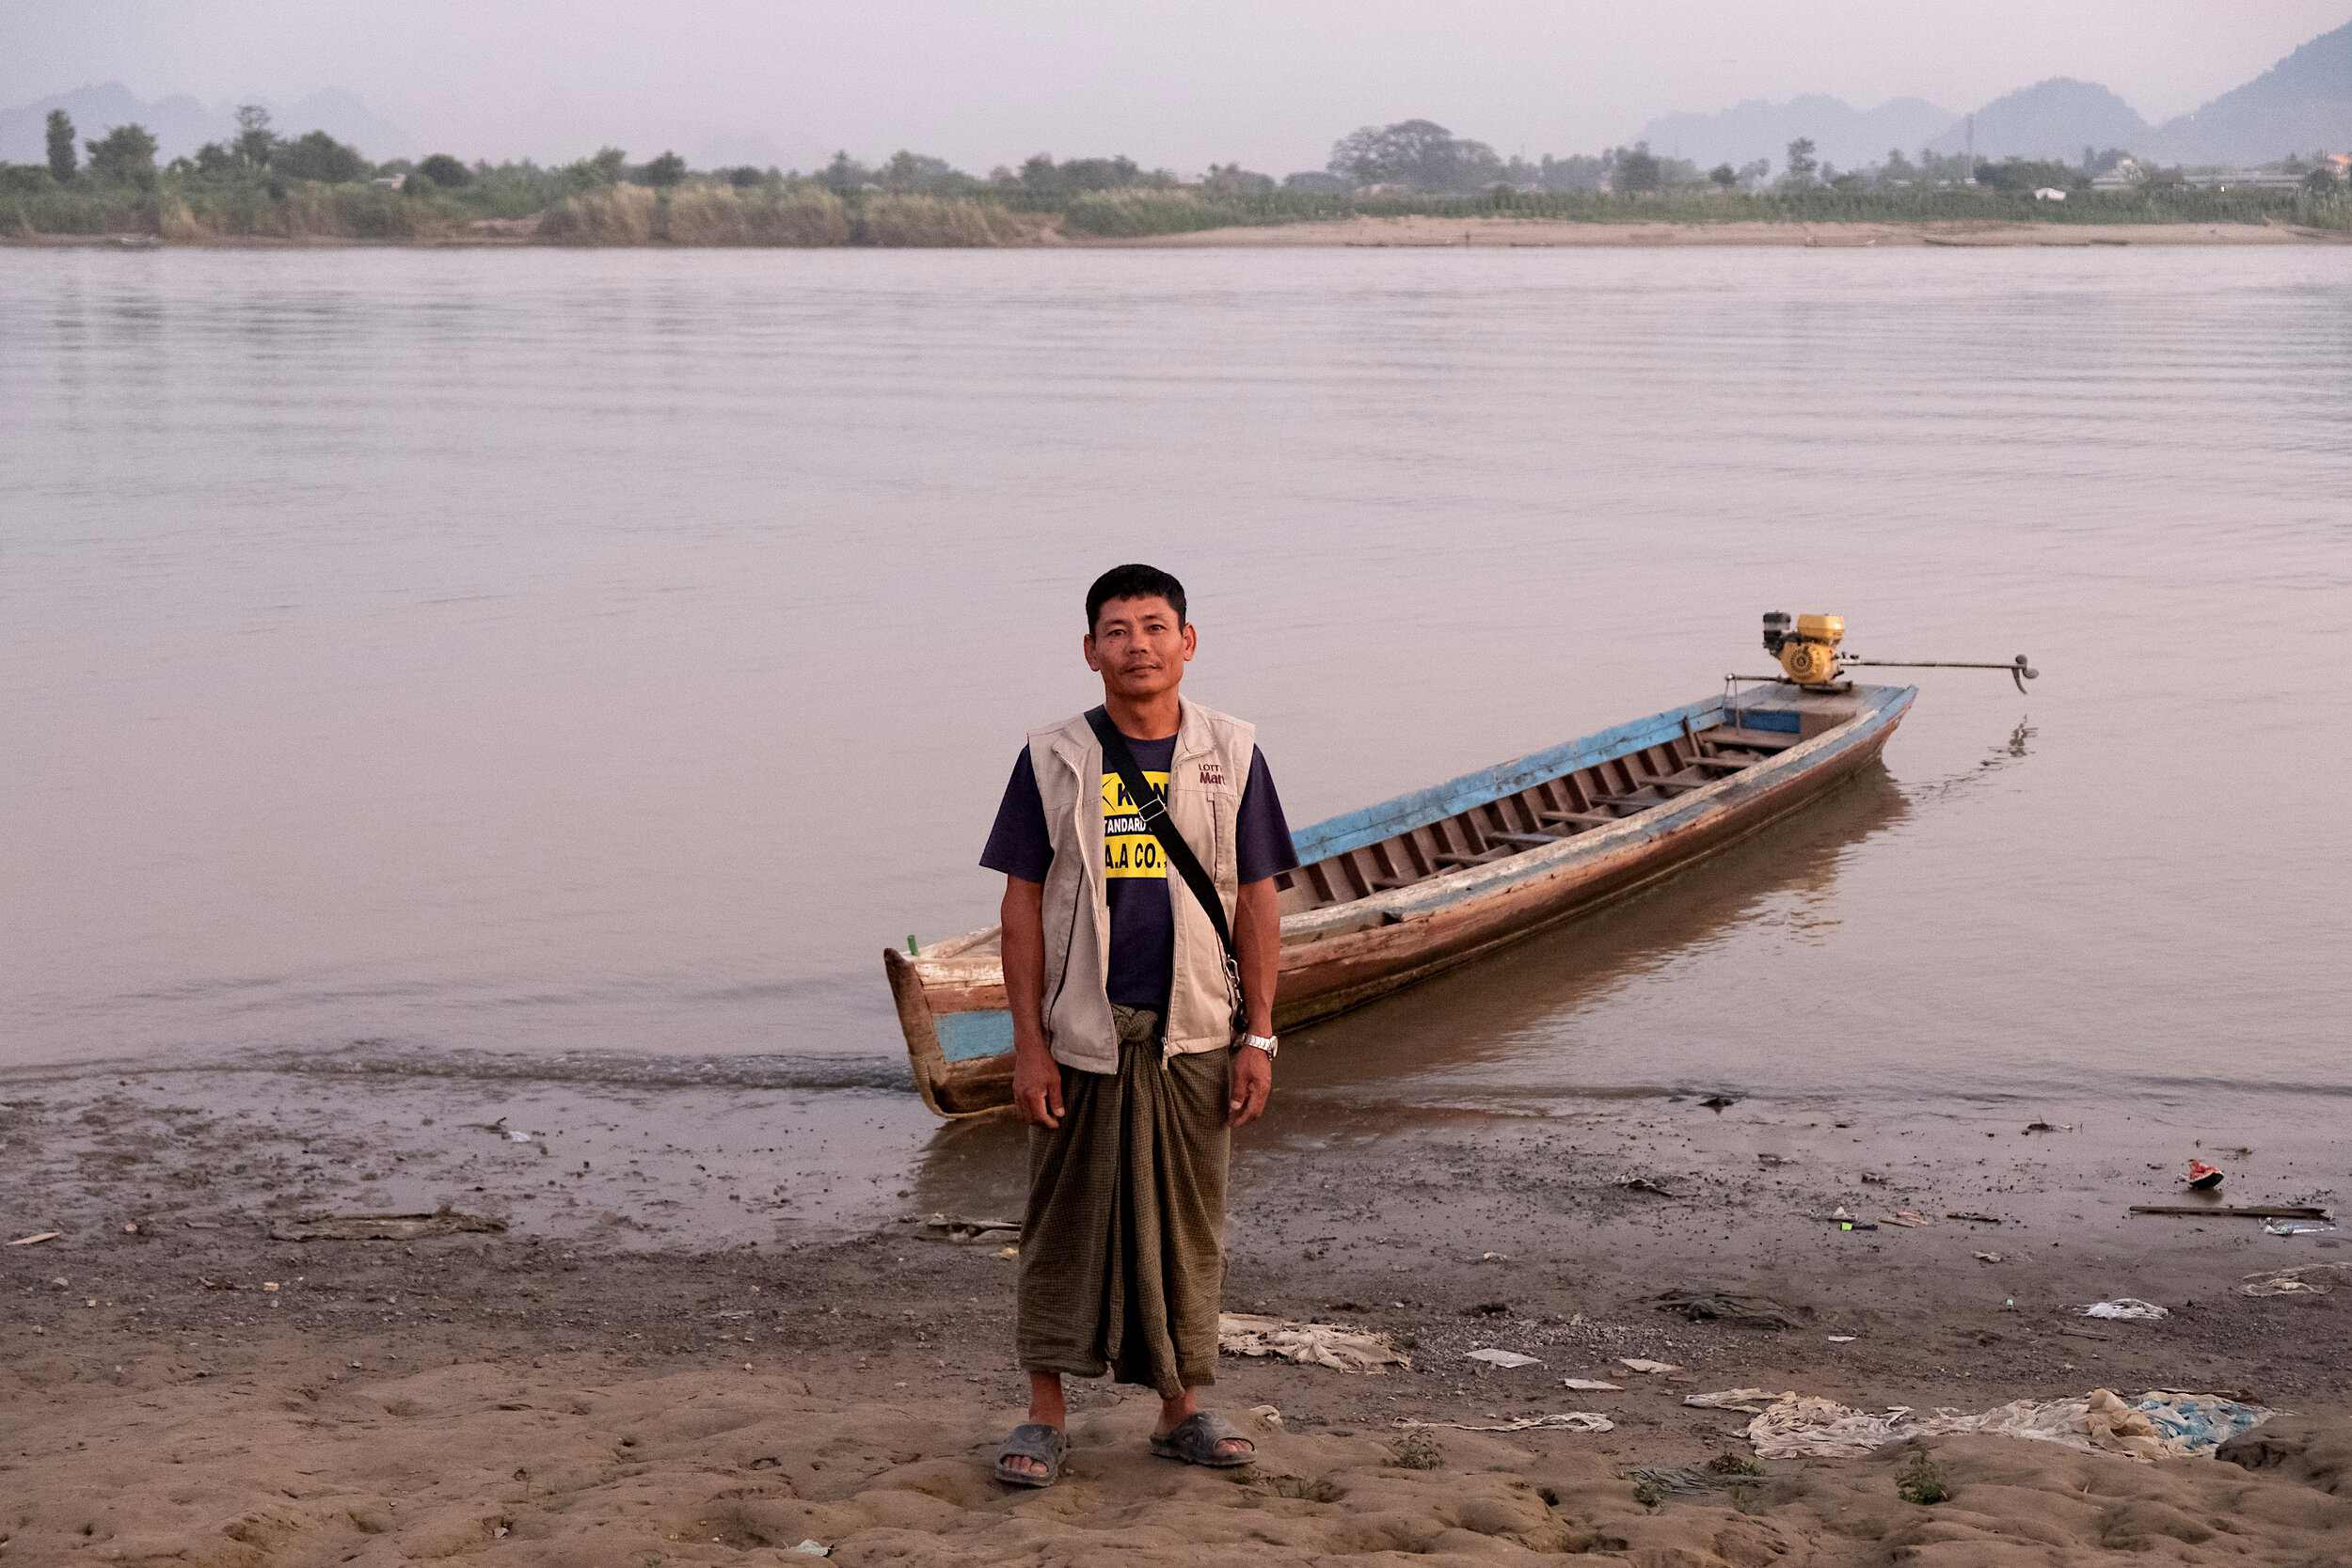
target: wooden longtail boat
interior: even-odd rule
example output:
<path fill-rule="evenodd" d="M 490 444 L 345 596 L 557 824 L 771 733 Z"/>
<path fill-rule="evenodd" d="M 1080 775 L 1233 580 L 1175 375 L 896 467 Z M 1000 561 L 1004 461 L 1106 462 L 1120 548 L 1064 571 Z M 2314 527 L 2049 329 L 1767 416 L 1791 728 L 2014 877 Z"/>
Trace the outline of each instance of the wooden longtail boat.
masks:
<path fill-rule="evenodd" d="M 1300 867 L 1276 879 L 1282 919 L 1276 1026 L 1280 1033 L 1340 1013 L 1594 907 L 1711 852 L 1812 800 L 1876 758 L 1916 696 L 1916 688 L 1861 686 L 1821 692 L 1782 682 L 1676 708 L 1294 832 Z M 907 953 L 886 950 L 885 965 L 920 1095 L 935 1113 L 956 1118 L 1010 1104 L 1012 1035 L 994 927 Z"/>

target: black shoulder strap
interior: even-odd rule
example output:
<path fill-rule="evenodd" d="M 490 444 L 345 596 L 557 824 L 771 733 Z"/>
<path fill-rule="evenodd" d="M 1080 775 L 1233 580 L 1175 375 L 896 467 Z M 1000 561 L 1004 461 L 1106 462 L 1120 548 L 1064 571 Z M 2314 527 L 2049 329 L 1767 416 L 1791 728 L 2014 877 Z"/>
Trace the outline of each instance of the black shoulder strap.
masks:
<path fill-rule="evenodd" d="M 1178 870 L 1212 921 L 1225 955 L 1229 974 L 1238 975 L 1234 946 L 1223 905 L 1211 876 L 1169 819 L 1164 798 L 1147 783 L 1123 736 L 1099 705 L 1085 716 L 1102 746 L 1104 758 L 1118 774 L 1168 859 Z"/>

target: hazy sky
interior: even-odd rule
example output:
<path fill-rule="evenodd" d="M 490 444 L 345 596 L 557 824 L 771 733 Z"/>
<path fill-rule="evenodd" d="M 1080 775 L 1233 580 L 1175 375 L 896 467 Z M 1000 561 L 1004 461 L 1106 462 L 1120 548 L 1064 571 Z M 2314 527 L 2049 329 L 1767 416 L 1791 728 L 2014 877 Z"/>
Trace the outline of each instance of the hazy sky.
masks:
<path fill-rule="evenodd" d="M 0 106 L 115 78 L 143 96 L 298 98 L 326 86 L 351 89 L 428 148 L 474 156 L 569 160 L 612 141 L 640 158 L 673 146 L 698 164 L 744 161 L 807 166 L 840 146 L 871 160 L 905 145 L 978 172 L 1043 149 L 1058 157 L 1116 152 L 1187 173 L 1228 159 L 1276 174 L 1321 166 L 1333 139 L 1359 124 L 1425 116 L 1509 152 L 1587 151 L 1632 137 L 1653 115 L 1823 91 L 1862 106 L 1914 95 L 1963 113 L 2003 92 L 2058 74 L 2104 83 L 2157 123 L 2253 76 L 2296 45 L 2352 18 L 2352 0 L 2268 0 L 2240 8 L 2194 0 L 1954 0 L 1925 6 L 1828 0 L 1746 7 L 1719 0 L 1271 3 L 1012 0 L 993 6 L 874 0 L 816 4 L 747 0 L 568 0 L 564 4 L 391 0 L 329 6 L 311 0 L 0 0 Z"/>

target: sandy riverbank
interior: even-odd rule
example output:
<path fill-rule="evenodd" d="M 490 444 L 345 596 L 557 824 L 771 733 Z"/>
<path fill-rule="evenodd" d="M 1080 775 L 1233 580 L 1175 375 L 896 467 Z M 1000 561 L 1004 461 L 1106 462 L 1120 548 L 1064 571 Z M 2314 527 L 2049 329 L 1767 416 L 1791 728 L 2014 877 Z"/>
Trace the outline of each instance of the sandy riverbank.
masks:
<path fill-rule="evenodd" d="M 1890 246 L 2000 247 L 2251 246 L 2352 244 L 2352 235 L 2283 224 L 2045 224 L 1961 221 L 1919 223 L 1595 223 L 1513 217 L 1451 218 L 1421 215 L 1237 227 L 1126 239 L 1069 233 L 1051 218 L 989 248 L 1617 248 L 1761 247 L 1854 248 Z M 341 248 L 510 248 L 564 243 L 538 239 L 536 218 L 479 221 L 445 234 L 404 240 L 250 236 L 171 242 L 168 248 L 336 249 Z M 7 235 L 0 244 L 36 248 L 165 249 L 151 234 Z M 628 248 L 723 248 L 650 241 Z"/>
<path fill-rule="evenodd" d="M 1851 223 L 1597 224 L 1529 218 L 1474 218 L 1375 217 L 1259 228 L 1232 228 L 1131 240 L 1082 243 L 1162 248 L 1342 247 L 1723 247 L 2015 246 L 2246 245 L 2352 243 L 2352 237 L 2285 226 L 2211 224 L 2091 225 L 1950 222 L 1922 223 Z"/>
<path fill-rule="evenodd" d="M 8 1226 L 65 1234 L 0 1255 L 0 1405 L 15 1434 L 0 1460 L 7 1563 L 390 1564 L 463 1554 L 511 1563 L 769 1562 L 811 1537 L 850 1563 L 1132 1561 L 1316 1561 L 1394 1550 L 1487 1560 L 1581 1547 L 1656 1564 L 2078 1561 L 2080 1550 L 2160 1548 L 2168 1560 L 2324 1564 L 2352 1543 L 2352 1295 L 2247 1298 L 2233 1288 L 2248 1271 L 2345 1258 L 2335 1238 L 2262 1239 L 2246 1221 L 2122 1221 L 2122 1180 L 2086 1195 L 2053 1137 L 2007 1132 L 1986 1153 L 1745 1109 L 1624 1102 L 1571 1118 L 1357 1115 L 1341 1130 L 1300 1110 L 1245 1140 L 1228 1307 L 1377 1327 L 1409 1348 L 1415 1370 L 1375 1378 L 1229 1358 L 1214 1403 L 1280 1410 L 1259 1465 L 1229 1477 L 1184 1471 L 1143 1454 L 1151 1402 L 1097 1388 L 1080 1399 L 1071 1481 L 1042 1497 L 1000 1492 L 984 1467 L 1020 1391 L 1009 1353 L 1011 1263 L 853 1205 L 802 1218 L 742 1203 L 736 1186 L 818 1187 L 778 1159 L 660 1129 L 677 1173 L 621 1197 L 569 1198 L 633 1146 L 532 1126 L 529 1144 L 464 1117 L 512 1087 L 444 1083 L 433 1124 L 371 1083 L 261 1085 L 233 1109 L 190 1102 L 183 1083 L 106 1075 L 8 1085 L 0 1170 Z M 2268 1427 L 2287 1462 L 2259 1474 L 2207 1459 L 2146 1465 L 2007 1438 L 1931 1439 L 1955 1496 L 1932 1510 L 1899 1501 L 1891 1477 L 1910 1457 L 1770 1461 L 1758 1491 L 1638 1502 L 1629 1472 L 1745 1451 L 1742 1416 L 1683 1406 L 1686 1393 L 1730 1386 L 1789 1388 L 1864 1406 L 1988 1408 L 2013 1399 L 2165 1386 L 2238 1393 L 2293 1413 Z M 885 1207 L 1000 1212 L 1018 1188 L 1018 1132 L 983 1124 L 943 1131 Z M 414 1206 L 421 1194 L 509 1221 L 509 1230 L 403 1243 L 271 1241 L 274 1215 Z M 1612 1433 L 1439 1433 L 1443 1460 L 1427 1472 L 1391 1465 L 1398 1418 L 1481 1423 L 1573 1408 L 1608 1414 Z M 1689 1322 L 1653 1308 L 1657 1291 L 1704 1279 L 1776 1297 L 1801 1320 L 1780 1331 Z M 773 1117 L 853 1139 L 870 1113 L 856 1096 L 772 1096 Z M 1933 1212 L 1932 1227 L 1850 1233 L 1808 1216 L 1836 1204 Z M 2122 1293 L 2163 1302 L 2163 1323 L 2084 1323 L 2074 1307 Z M 1488 1344 L 1541 1357 L 1542 1366 L 1491 1371 L 1463 1353 Z M 2250 1199 L 2276 1183 L 2254 1155 L 2231 1179 Z M 1674 1362 L 1679 1374 L 1631 1375 L 1620 1356 Z M 1567 1393 L 1560 1375 L 1616 1382 L 1621 1392 Z M 699 1226 L 669 1227 L 680 1202 L 715 1212 Z M 1672 1197 L 1617 1184 L 1649 1176 Z"/>

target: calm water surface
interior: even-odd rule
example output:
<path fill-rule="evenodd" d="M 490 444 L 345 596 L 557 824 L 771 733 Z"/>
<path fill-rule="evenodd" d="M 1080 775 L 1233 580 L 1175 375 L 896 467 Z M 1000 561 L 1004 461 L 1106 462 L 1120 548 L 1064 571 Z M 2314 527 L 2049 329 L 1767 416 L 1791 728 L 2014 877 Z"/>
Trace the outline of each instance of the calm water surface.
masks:
<path fill-rule="evenodd" d="M 539 1070 L 891 1089 L 904 1075 L 878 951 L 989 923 L 999 885 L 973 864 L 1024 729 L 1097 700 L 1078 654 L 1083 587 L 1105 564 L 1148 558 L 1186 579 L 1203 642 L 1187 691 L 1253 720 L 1299 824 L 1717 689 L 1725 672 L 1756 670 L 1761 610 L 1841 612 L 1866 656 L 2035 660 L 2046 676 L 2023 699 L 1997 674 L 1931 672 L 1881 772 L 1709 866 L 1416 993 L 1315 1029 L 1284 1063 L 1298 1102 L 1513 1105 L 1662 1085 L 1920 1107 L 1988 1103 L 2327 1135 L 2352 1107 L 2346 805 L 2352 804 L 2352 252 L 2275 250 L 1152 253 L 6 253 L 0 276 L 0 1065 L 341 1060 Z"/>

